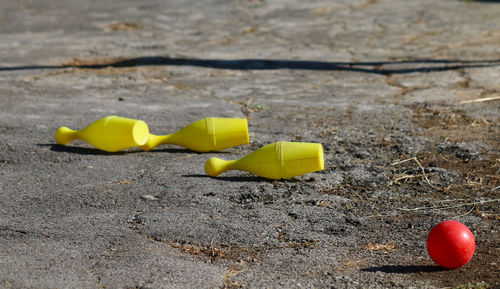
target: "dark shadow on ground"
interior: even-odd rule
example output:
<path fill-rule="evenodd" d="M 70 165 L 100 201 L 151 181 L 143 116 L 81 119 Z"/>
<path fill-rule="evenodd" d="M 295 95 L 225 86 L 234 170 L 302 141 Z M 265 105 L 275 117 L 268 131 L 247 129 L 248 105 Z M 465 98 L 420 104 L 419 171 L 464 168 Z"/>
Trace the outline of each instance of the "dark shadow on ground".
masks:
<path fill-rule="evenodd" d="M 195 154 L 206 154 L 210 153 L 223 154 L 229 154 L 232 152 L 226 151 L 216 151 L 204 152 L 200 152 L 184 148 L 178 147 L 180 148 L 155 148 L 147 152 L 159 152 L 176 153 Z"/>
<path fill-rule="evenodd" d="M 115 152 L 109 152 L 93 148 L 82 147 L 68 146 L 57 144 L 37 144 L 38 146 L 43 147 L 50 147 L 50 150 L 58 152 L 66 152 L 84 155 L 122 155 L 134 153 L 148 152 L 149 153 L 157 153 L 159 152 L 175 154 L 204 154 L 204 152 L 199 152 L 191 150 L 184 148 L 167 148 L 155 149 L 148 151 L 144 151 L 137 148 L 131 148 L 130 150 L 126 150 Z M 230 154 L 230 152 L 224 151 L 217 151 L 214 153 L 220 154 Z M 213 153 L 215 152 L 206 152 L 209 153 Z"/>
<path fill-rule="evenodd" d="M 106 61 L 77 61 L 73 64 L 20 66 L 12 67 L 0 67 L 0 71 L 8 71 L 42 69 L 59 69 L 72 68 L 93 69 L 118 68 L 144 66 L 189 66 L 220 69 L 239 70 L 274 70 L 281 69 L 304 70 L 331 71 L 348 71 L 387 75 L 394 74 L 404 74 L 422 72 L 433 72 L 453 70 L 469 68 L 476 68 L 500 66 L 500 59 L 486 60 L 459 60 L 437 59 L 421 59 L 396 61 L 362 62 L 329 62 L 323 61 L 289 60 L 251 59 L 227 60 L 215 59 L 175 58 L 157 56 L 146 57 L 113 59 Z M 406 65 L 402 68 L 387 68 L 381 67 L 389 65 Z"/>
<path fill-rule="evenodd" d="M 401 274 L 424 273 L 429 273 L 434 272 L 447 271 L 447 269 L 434 265 L 384 265 L 386 266 L 381 266 L 365 268 L 361 269 L 361 271 L 366 272 L 379 272 L 395 274 Z"/>
<path fill-rule="evenodd" d="M 76 147 L 72 146 L 66 146 L 58 144 L 37 144 L 38 146 L 45 147 L 49 146 L 51 151 L 60 152 L 64 152 L 82 155 L 124 155 L 126 154 L 142 152 L 143 151 L 127 151 L 109 152 L 101 150 L 94 148 Z"/>
<path fill-rule="evenodd" d="M 191 178 L 212 178 L 218 180 L 226 181 L 231 182 L 272 182 L 276 180 L 272 180 L 261 177 L 255 176 L 236 176 L 226 177 L 222 176 L 215 177 L 211 177 L 207 175 L 199 174 L 189 174 L 187 175 L 182 175 L 182 177 Z"/>
<path fill-rule="evenodd" d="M 201 174 L 186 174 L 188 175 L 183 175 L 183 177 L 192 178 L 212 178 L 218 180 L 226 181 L 231 182 L 264 182 L 275 183 L 273 182 L 289 183 L 310 182 L 310 180 L 301 180 L 297 178 L 283 179 L 270 179 L 258 176 L 249 175 L 235 176 L 223 176 L 211 177 L 207 175 Z"/>
<path fill-rule="evenodd" d="M 189 154 L 202 154 L 199 152 L 194 151 L 184 148 L 155 148 L 151 150 L 146 152 L 155 153 L 160 152 L 176 154 L 180 153 Z"/>

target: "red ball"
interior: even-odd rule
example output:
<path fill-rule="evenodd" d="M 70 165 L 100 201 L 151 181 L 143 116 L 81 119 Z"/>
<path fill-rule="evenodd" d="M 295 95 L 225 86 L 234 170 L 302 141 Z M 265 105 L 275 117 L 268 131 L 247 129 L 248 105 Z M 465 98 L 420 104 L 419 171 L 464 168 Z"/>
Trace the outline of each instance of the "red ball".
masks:
<path fill-rule="evenodd" d="M 427 250 L 430 257 L 439 265 L 444 268 L 453 269 L 463 266 L 472 258 L 475 248 L 475 240 L 473 235 L 467 226 L 457 221 L 448 220 L 440 223 L 433 227 L 427 238 Z"/>

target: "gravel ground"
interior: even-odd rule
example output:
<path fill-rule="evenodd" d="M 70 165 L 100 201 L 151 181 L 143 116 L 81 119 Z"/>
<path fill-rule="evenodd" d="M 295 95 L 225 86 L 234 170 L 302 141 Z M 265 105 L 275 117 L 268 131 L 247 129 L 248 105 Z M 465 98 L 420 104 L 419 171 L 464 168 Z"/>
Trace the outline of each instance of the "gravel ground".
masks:
<path fill-rule="evenodd" d="M 4 0 L 0 5 L 0 288 L 407 288 L 494 288 L 500 286 L 500 208 L 500 4 L 496 1 L 422 1 L 366 0 L 362 1 L 238 0 L 182 1 Z M 198 119 L 210 116 L 248 118 L 251 144 L 211 153 L 196 153 L 177 146 L 162 146 L 145 153 L 136 148 L 116 153 L 102 152 L 79 140 L 62 147 L 52 137 L 59 125 L 79 129 L 108 114 L 145 120 L 153 134 L 171 133 Z M 207 177 L 202 166 L 209 157 L 237 159 L 268 143 L 284 140 L 322 143 L 325 154 L 325 170 L 285 180 L 272 181 L 236 170 L 214 178 Z M 476 253 L 470 262 L 460 269 L 444 270 L 434 264 L 425 251 L 426 236 L 434 225 L 449 218 L 467 224 L 476 238 Z"/>

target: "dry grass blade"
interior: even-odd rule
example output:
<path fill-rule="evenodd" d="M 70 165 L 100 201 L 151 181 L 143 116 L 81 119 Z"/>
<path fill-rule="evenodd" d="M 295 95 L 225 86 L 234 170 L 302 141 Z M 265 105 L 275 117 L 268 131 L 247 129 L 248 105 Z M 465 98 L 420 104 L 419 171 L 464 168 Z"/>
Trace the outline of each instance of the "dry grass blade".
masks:
<path fill-rule="evenodd" d="M 494 97 L 489 97 L 476 99 L 461 101 L 460 104 L 467 104 L 472 103 L 485 102 L 489 101 L 500 100 L 500 96 L 492 96 Z"/>
<path fill-rule="evenodd" d="M 439 189 L 430 182 L 425 172 L 425 169 L 417 158 L 418 157 L 413 157 L 408 159 L 395 162 L 394 162 L 390 165 L 394 166 L 397 165 L 410 161 L 415 161 L 420 168 L 422 172 L 422 176 L 426 183 L 430 184 L 428 185 L 435 189 Z"/>
<path fill-rule="evenodd" d="M 237 275 L 242 272 L 241 268 L 240 267 L 236 267 L 232 266 L 234 267 L 228 267 L 227 271 L 222 277 L 224 281 L 224 285 L 222 288 L 228 289 L 231 288 L 240 288 L 245 287 L 244 285 L 234 281 L 231 281 L 231 277 Z"/>
<path fill-rule="evenodd" d="M 422 175 L 413 175 L 402 173 L 403 174 L 399 174 L 395 175 L 394 179 L 390 180 L 388 183 L 389 186 L 391 186 L 395 184 L 399 184 L 400 181 L 406 181 L 406 180 L 415 178 L 420 176 Z"/>
<path fill-rule="evenodd" d="M 470 206 L 482 204 L 494 202 L 499 202 L 500 198 L 496 198 L 498 199 L 493 199 L 467 203 L 454 205 L 445 206 L 433 207 L 427 207 L 407 208 L 398 208 L 398 210 L 405 211 L 410 211 L 429 210 L 435 210 L 442 209 L 457 208 L 466 206 Z"/>
<path fill-rule="evenodd" d="M 452 217 L 452 219 L 454 219 L 462 217 L 468 215 L 473 212 L 476 208 L 476 206 L 473 206 L 469 211 L 463 214 Z"/>

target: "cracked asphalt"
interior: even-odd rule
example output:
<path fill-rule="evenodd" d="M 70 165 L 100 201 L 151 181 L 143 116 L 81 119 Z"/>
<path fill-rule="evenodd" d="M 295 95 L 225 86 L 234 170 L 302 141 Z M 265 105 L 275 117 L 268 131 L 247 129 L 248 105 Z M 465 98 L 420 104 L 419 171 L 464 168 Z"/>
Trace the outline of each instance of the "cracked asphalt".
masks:
<path fill-rule="evenodd" d="M 500 4 L 496 1 L 407 1 L 381 0 L 303 1 L 295 0 L 179 1 L 5 0 L 0 3 L 0 288 L 456 288 L 494 288 L 499 286 L 500 104 Z M 54 131 L 61 126 L 79 129 L 108 114 L 144 120 L 153 134 L 168 134 L 206 116 L 248 118 L 251 143 L 219 152 L 198 153 L 174 146 L 162 146 L 146 153 L 134 148 L 116 153 L 102 152 L 79 140 L 62 147 L 54 141 Z M 230 171 L 214 179 L 204 175 L 203 163 L 212 156 L 236 160 L 266 144 L 284 140 L 322 143 L 325 154 L 325 170 L 287 180 L 271 181 L 239 171 Z M 455 270 L 442 270 L 426 254 L 425 239 L 432 226 L 445 219 L 455 219 L 469 226 L 476 239 L 476 254 L 466 266 Z"/>

